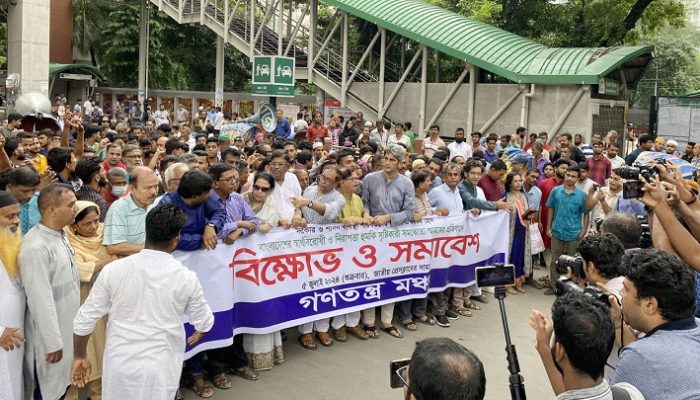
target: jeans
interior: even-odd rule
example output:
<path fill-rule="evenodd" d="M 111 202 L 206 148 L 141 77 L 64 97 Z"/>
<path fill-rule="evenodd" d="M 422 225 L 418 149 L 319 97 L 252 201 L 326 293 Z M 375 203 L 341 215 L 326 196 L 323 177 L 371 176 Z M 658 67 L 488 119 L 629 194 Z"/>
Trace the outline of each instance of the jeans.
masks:
<path fill-rule="evenodd" d="M 447 291 L 437 292 L 429 294 L 429 298 L 431 313 L 435 316 L 445 315 L 448 305 L 448 300 L 446 294 Z"/>

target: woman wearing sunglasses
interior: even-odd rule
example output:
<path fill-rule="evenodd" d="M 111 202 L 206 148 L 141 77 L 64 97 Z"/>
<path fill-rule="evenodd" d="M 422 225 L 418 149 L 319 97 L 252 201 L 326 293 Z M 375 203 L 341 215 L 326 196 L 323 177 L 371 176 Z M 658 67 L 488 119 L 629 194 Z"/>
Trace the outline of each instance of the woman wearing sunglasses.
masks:
<path fill-rule="evenodd" d="M 279 217 L 279 213 L 272 201 L 270 195 L 275 186 L 275 180 L 271 174 L 263 172 L 259 172 L 254 177 L 252 191 L 243 193 L 243 198 L 253 210 L 260 221 L 260 232 L 265 233 L 278 226 Z M 253 368 L 256 370 L 269 370 L 276 364 L 281 364 L 284 360 L 284 355 L 282 347 L 282 339 L 280 331 L 267 334 L 244 334 L 243 339 L 243 345 Z"/>

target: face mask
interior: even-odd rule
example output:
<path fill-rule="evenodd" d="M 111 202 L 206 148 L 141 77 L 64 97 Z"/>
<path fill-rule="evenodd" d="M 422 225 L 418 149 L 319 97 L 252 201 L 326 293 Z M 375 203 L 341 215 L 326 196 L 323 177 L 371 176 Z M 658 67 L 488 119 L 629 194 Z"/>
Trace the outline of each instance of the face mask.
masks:
<path fill-rule="evenodd" d="M 114 186 L 113 188 L 112 186 L 111 192 L 114 196 L 119 197 L 123 196 L 126 192 L 127 190 L 127 186 Z"/>
<path fill-rule="evenodd" d="M 455 142 L 459 144 L 462 144 L 460 143 L 464 142 L 464 138 L 455 138 Z"/>

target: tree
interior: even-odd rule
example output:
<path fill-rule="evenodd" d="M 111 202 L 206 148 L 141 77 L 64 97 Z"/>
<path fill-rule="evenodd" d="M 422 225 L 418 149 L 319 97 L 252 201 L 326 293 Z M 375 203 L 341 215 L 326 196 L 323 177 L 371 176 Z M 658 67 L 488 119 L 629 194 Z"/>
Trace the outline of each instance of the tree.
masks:
<path fill-rule="evenodd" d="M 633 100 L 643 107 L 648 107 L 650 98 L 655 92 L 660 96 L 680 96 L 700 88 L 700 55 L 697 50 L 700 46 L 700 29 L 693 26 L 678 28 L 667 26 L 654 35 L 642 38 L 641 43 L 654 45 L 656 57 L 652 62 L 641 79 Z"/>
<path fill-rule="evenodd" d="M 89 54 L 93 66 L 98 66 L 98 49 L 102 41 L 102 27 L 106 23 L 105 19 L 109 13 L 114 9 L 114 3 L 102 0 L 72 0 L 71 4 L 73 12 L 73 29 L 72 46 L 82 54 Z"/>

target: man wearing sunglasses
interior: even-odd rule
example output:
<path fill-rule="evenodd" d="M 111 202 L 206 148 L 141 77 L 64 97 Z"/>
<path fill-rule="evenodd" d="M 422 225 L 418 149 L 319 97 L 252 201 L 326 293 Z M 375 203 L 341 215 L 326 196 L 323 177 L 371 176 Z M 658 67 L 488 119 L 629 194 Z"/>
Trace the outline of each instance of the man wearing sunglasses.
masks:
<path fill-rule="evenodd" d="M 430 338 L 418 342 L 411 358 L 410 364 L 398 369 L 396 373 L 404 386 L 404 396 L 406 400 L 442 400 L 446 399 L 483 400 L 485 395 L 486 381 L 483 364 L 474 353 L 449 338 Z"/>

